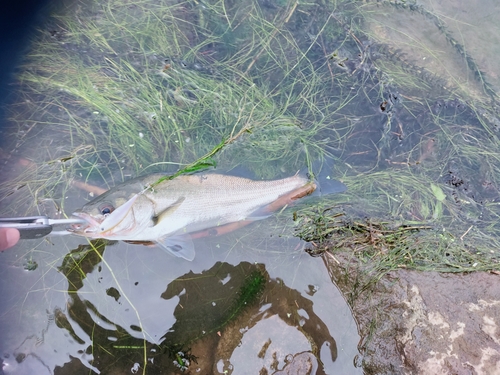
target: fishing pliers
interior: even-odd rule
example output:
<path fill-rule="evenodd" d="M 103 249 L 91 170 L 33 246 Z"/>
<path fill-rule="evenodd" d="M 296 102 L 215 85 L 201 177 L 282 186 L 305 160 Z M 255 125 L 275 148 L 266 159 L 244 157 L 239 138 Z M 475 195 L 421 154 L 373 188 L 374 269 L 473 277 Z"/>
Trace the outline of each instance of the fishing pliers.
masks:
<path fill-rule="evenodd" d="M 58 225 L 66 225 L 83 223 L 86 221 L 80 218 L 60 219 L 50 219 L 46 216 L 33 216 L 29 217 L 5 218 L 0 218 L 0 228 L 17 228 L 20 232 L 20 239 L 34 239 L 41 238 L 49 234 L 53 231 L 53 226 Z M 58 233 L 68 234 L 70 232 L 62 231 Z"/>

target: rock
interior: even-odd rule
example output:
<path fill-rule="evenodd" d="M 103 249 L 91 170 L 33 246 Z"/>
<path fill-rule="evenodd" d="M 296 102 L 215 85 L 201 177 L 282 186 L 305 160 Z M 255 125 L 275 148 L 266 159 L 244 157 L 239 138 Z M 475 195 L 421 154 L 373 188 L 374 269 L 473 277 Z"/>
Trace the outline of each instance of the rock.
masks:
<path fill-rule="evenodd" d="M 354 307 L 354 313 L 360 325 L 360 329 L 364 337 L 363 347 L 364 354 L 363 365 L 367 374 L 492 374 L 500 374 L 500 331 L 498 325 L 500 318 L 500 276 L 493 274 L 481 272 L 467 274 L 442 274 L 434 272 L 423 272 L 399 270 L 388 274 L 377 284 L 368 298 L 360 298 Z"/>

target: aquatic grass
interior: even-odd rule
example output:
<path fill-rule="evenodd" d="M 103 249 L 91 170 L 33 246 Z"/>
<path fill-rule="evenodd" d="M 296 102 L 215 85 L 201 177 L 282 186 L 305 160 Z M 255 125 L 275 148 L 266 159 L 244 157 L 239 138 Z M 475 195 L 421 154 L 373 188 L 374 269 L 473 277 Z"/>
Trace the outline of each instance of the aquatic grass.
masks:
<path fill-rule="evenodd" d="M 338 161 L 336 169 L 348 184 L 354 200 L 366 201 L 366 196 L 382 201 L 372 209 L 409 220 L 461 220 L 477 217 L 477 202 L 461 190 L 457 192 L 445 180 L 451 161 L 468 160 L 467 174 L 478 167 L 494 191 L 498 177 L 495 126 L 495 115 L 482 104 L 468 102 L 468 91 L 447 87 L 430 72 L 424 72 L 386 45 L 366 41 L 377 37 L 364 24 L 378 12 L 371 5 L 346 2 L 332 5 L 326 13 L 315 4 L 281 4 L 272 11 L 263 11 L 256 1 L 240 7 L 230 2 L 201 2 L 189 4 L 145 3 L 124 4 L 110 0 L 104 4 L 94 3 L 89 11 L 80 8 L 71 16 L 58 16 L 56 21 L 61 27 L 60 40 L 44 36 L 40 37 L 19 79 L 24 95 L 31 98 L 15 107 L 20 129 L 45 123 L 48 128 L 65 131 L 71 141 L 51 151 L 51 155 L 38 163 L 40 178 L 28 180 L 32 191 L 54 197 L 69 186 L 70 179 L 101 180 L 111 186 L 129 176 L 160 170 L 171 176 L 187 165 L 189 170 L 217 148 L 214 163 L 224 170 L 243 163 L 256 177 L 270 178 L 295 172 L 314 160 L 332 156 Z M 438 106 L 441 101 L 445 107 L 457 102 L 468 111 L 465 115 Z M 491 203 L 486 211 L 492 219 L 498 213 Z M 488 129 L 493 138 L 485 139 L 482 129 Z M 379 108 L 386 101 L 389 109 L 384 114 Z M 26 113 L 38 113 L 28 121 L 24 118 Z M 224 142 L 235 134 L 242 135 L 230 142 Z M 65 159 L 60 166 L 49 161 Z"/>
<path fill-rule="evenodd" d="M 41 178 L 36 182 L 27 177 L 25 182 L 39 185 L 32 188 L 38 194 L 56 198 L 75 178 L 87 181 L 102 181 L 110 187 L 128 176 L 140 174 L 144 170 L 173 172 L 172 166 L 189 165 L 236 132 L 245 129 L 244 137 L 232 147 L 224 147 L 219 165 L 229 169 L 244 162 L 256 176 L 271 178 L 278 174 L 294 172 L 305 164 L 305 158 L 322 158 L 324 142 L 317 142 L 315 135 L 324 124 L 311 118 L 304 123 L 304 115 L 315 112 L 314 118 L 325 117 L 311 96 L 320 96 L 314 85 L 322 80 L 302 53 L 297 54 L 305 62 L 298 70 L 298 79 L 287 82 L 281 77 L 282 90 L 278 90 L 276 81 L 270 85 L 264 83 L 266 75 L 255 84 L 257 76 L 249 77 L 250 67 L 260 68 L 260 62 L 271 56 L 267 77 L 275 75 L 281 68 L 290 69 L 292 51 L 298 48 L 290 32 L 281 33 L 273 22 L 278 20 L 283 26 L 295 11 L 287 9 L 285 13 L 276 12 L 273 21 L 266 20 L 255 4 L 249 5 L 249 12 L 237 12 L 233 14 L 220 2 L 206 8 L 199 5 L 187 11 L 203 15 L 205 19 L 186 18 L 186 8 L 182 6 L 156 4 L 152 7 L 142 4 L 126 5 L 110 1 L 102 7 L 96 3 L 90 11 L 79 9 L 71 16 L 57 16 L 55 22 L 61 26 L 56 37 L 41 34 L 19 78 L 22 95 L 31 96 L 31 100 L 20 101 L 14 108 L 12 119 L 19 122 L 19 131 L 28 124 L 23 114 L 29 112 L 35 114 L 30 125 L 45 132 L 65 130 L 70 142 L 50 151 L 50 155 L 36 158 Z M 247 45 L 234 51 L 248 51 L 246 60 L 232 66 L 237 54 L 217 62 L 210 55 L 214 50 L 213 43 L 223 43 L 230 35 L 235 41 L 242 37 L 241 30 L 253 30 Z M 279 167 L 270 163 L 262 169 L 262 155 L 282 163 Z M 270 41 L 279 36 L 283 48 L 275 51 L 276 43 Z M 89 11 L 99 15 L 89 21 L 85 18 Z M 50 161 L 64 160 L 61 168 Z M 294 113 L 302 115 L 300 121 Z"/>
<path fill-rule="evenodd" d="M 428 10 L 424 5 L 415 2 L 387 1 L 364 3 L 363 10 L 359 13 L 363 20 L 360 24 L 364 26 L 364 30 L 358 29 L 360 33 L 367 34 L 371 39 L 379 41 L 386 48 L 390 47 L 391 39 L 395 39 L 394 43 L 397 47 L 391 49 L 390 54 L 406 64 L 408 68 L 428 79 L 432 77 L 438 79 L 437 85 L 433 85 L 447 90 L 450 94 L 482 102 L 498 102 L 498 95 L 488 82 L 486 76 L 474 58 L 467 49 L 466 41 L 459 39 L 463 36 L 455 37 L 447 26 L 447 20 L 441 16 Z M 413 28 L 409 27 L 401 31 L 393 21 L 400 18 L 406 19 L 409 24 L 417 22 L 429 22 L 429 30 L 435 26 L 435 35 L 430 41 L 425 35 L 421 35 Z M 423 57 L 433 62 L 419 67 L 418 59 Z"/>
<path fill-rule="evenodd" d="M 494 250 L 498 244 L 497 234 L 484 237 L 485 233 L 472 227 L 463 230 L 451 225 L 446 229 L 425 222 L 417 223 L 395 222 L 391 217 L 386 220 L 373 218 L 367 219 L 352 213 L 332 215 L 335 209 L 330 212 L 316 212 L 316 216 L 310 214 L 306 228 L 316 228 L 314 232 L 303 231 L 298 234 L 313 243 L 310 251 L 315 252 L 328 247 L 332 253 L 352 260 L 342 265 L 348 267 L 350 263 L 359 265 L 358 269 L 365 277 L 368 284 L 379 279 L 389 271 L 402 268 L 424 271 L 455 272 L 487 271 L 498 270 L 500 266 L 500 255 Z"/>
<path fill-rule="evenodd" d="M 367 174 L 362 182 L 346 177 L 342 180 L 349 186 L 349 192 L 323 200 L 319 207 L 300 208 L 297 212 L 297 234 L 302 238 L 315 244 L 321 249 L 328 248 L 335 253 L 347 251 L 364 265 L 364 270 L 378 278 L 390 270 L 401 268 L 447 272 L 457 272 L 500 269 L 500 255 L 498 249 L 500 234 L 498 227 L 500 208 L 496 202 L 481 204 L 458 187 L 443 181 L 427 182 L 418 168 L 410 175 L 404 169 L 383 171 Z M 480 205 L 482 209 L 481 217 L 476 211 Z"/>
<path fill-rule="evenodd" d="M 28 162 L 10 181 L 0 184 L 1 213 L 10 215 L 45 213 L 48 204 L 63 212 L 70 203 L 65 197 L 74 178 L 110 188 L 131 176 L 160 171 L 167 176 L 195 172 L 213 164 L 225 171 L 242 165 L 256 178 L 275 178 L 295 173 L 319 160 L 334 159 L 331 175 L 349 186 L 346 193 L 307 200 L 267 221 L 265 231 L 285 238 L 295 233 L 310 242 L 311 253 L 327 249 L 352 283 L 344 288 L 351 304 L 390 270 L 401 269 L 448 272 L 499 271 L 500 225 L 499 189 L 500 185 L 499 116 L 479 66 L 459 51 L 463 64 L 479 82 L 454 78 L 452 73 L 421 68 L 417 61 L 369 27 L 374 18 L 413 11 L 406 7 L 389 12 L 395 4 L 377 8 L 373 2 L 274 2 L 272 10 L 256 0 L 242 4 L 233 1 L 157 2 L 124 2 L 114 0 L 92 3 L 89 8 L 78 5 L 71 14 L 53 16 L 55 34 L 40 33 L 18 76 L 19 95 L 10 108 L 13 134 L 12 163 L 20 153 Z M 112 357 L 133 357 L 146 368 L 149 343 L 117 328 Z M 62 268 L 74 293 L 85 274 L 85 263 L 65 258 Z M 240 313 L 246 300 L 243 292 L 225 312 L 232 318 Z M 94 265 L 101 263 L 102 244 L 96 243 L 87 255 Z M 242 236 L 268 244 L 259 227 Z M 110 349 L 92 335 L 94 354 Z M 260 286 L 249 278 L 249 295 L 258 296 Z M 432 46 L 421 44 L 422 51 L 440 57 Z M 90 309 L 101 318 L 96 308 L 81 304 L 82 312 Z M 453 50 L 461 49 L 443 34 Z M 440 31 L 443 20 L 434 23 Z"/>

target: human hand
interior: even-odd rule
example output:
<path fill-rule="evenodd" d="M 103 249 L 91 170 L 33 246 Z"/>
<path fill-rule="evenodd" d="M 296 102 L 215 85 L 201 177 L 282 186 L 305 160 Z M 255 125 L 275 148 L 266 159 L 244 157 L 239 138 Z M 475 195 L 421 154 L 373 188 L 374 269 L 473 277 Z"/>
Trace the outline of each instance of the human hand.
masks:
<path fill-rule="evenodd" d="M 14 228 L 0 228 L 0 251 L 2 251 L 7 249 L 13 246 L 19 241 L 20 237 L 20 233 L 18 229 Z"/>

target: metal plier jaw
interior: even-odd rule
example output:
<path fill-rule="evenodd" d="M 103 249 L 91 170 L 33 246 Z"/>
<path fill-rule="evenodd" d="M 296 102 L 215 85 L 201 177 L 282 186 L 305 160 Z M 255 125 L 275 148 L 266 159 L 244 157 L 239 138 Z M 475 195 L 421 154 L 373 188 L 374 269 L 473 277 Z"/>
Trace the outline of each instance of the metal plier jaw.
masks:
<path fill-rule="evenodd" d="M 33 216 L 29 217 L 5 218 L 0 218 L 0 228 L 15 228 L 19 230 L 21 239 L 34 239 L 41 238 L 51 233 L 54 225 L 64 225 L 85 223 L 86 221 L 80 218 L 60 219 L 50 219 L 46 216 Z"/>

